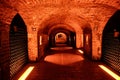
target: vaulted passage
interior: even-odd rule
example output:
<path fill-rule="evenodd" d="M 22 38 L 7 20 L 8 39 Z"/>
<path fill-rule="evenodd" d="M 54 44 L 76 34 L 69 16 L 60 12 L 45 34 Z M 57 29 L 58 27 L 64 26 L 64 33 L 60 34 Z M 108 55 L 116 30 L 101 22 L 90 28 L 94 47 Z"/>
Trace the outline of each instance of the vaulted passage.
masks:
<path fill-rule="evenodd" d="M 0 0 L 0 80 L 120 80 L 120 0 L 63 0 Z M 22 75 L 27 78 L 23 79 Z"/>
<path fill-rule="evenodd" d="M 60 46 L 64 45 L 68 46 L 73 47 L 75 48 L 76 46 L 76 42 L 75 37 L 76 39 L 75 34 L 75 33 L 71 31 L 64 29 L 60 28 L 56 28 L 58 29 L 55 29 L 50 33 L 49 38 L 49 46 L 54 47 L 59 46 L 57 45 L 62 45 Z"/>

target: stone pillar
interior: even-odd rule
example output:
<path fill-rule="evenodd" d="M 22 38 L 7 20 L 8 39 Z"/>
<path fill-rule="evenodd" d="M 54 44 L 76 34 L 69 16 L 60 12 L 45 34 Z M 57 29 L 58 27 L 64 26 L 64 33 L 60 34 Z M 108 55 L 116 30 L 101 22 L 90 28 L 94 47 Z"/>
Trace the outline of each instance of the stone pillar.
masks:
<path fill-rule="evenodd" d="M 97 34 L 93 33 L 92 36 L 92 59 L 95 60 L 100 60 L 101 56 L 101 39 L 99 39 L 103 36 L 98 33 Z"/>
<path fill-rule="evenodd" d="M 36 61 L 38 57 L 38 46 L 37 33 L 35 32 L 31 33 L 28 33 L 28 56 L 30 61 Z"/>

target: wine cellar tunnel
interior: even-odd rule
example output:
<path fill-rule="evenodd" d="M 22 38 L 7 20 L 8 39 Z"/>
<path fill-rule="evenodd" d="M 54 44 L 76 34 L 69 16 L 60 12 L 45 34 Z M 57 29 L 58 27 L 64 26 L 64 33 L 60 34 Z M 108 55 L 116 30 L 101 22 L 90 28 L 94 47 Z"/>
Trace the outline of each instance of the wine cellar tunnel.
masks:
<path fill-rule="evenodd" d="M 67 0 L 68 1 L 60 0 L 30 0 L 32 1 L 26 0 L 19 0 L 15 1 L 11 0 L 5 1 L 7 0 L 1 0 L 0 3 L 0 60 L 0 80 L 18 80 L 18 76 L 21 75 L 23 70 L 25 70 L 26 66 L 31 65 L 36 65 L 35 71 L 32 72 L 37 75 L 30 76 L 25 80 L 29 80 L 36 79 L 35 76 L 39 77 L 38 80 L 62 80 L 66 79 L 77 80 L 83 80 L 91 78 L 91 79 L 99 77 L 97 80 L 104 79 L 102 78 L 114 80 L 110 77 L 102 72 L 102 70 L 97 76 L 97 71 L 100 71 L 94 64 L 91 65 L 91 62 L 97 64 L 101 63 L 107 66 L 119 75 L 118 78 L 120 78 L 120 1 L 118 0 L 89 0 L 81 1 L 83 0 L 71 0 L 73 1 Z M 87 73 L 81 73 L 85 71 L 89 73 L 89 68 L 92 72 L 95 70 L 94 74 L 91 74 L 92 76 L 85 77 Z M 52 69 L 54 74 L 57 70 L 55 70 L 59 68 L 64 72 L 58 70 L 58 75 L 59 79 L 52 75 Z M 51 71 L 50 73 L 44 74 L 44 70 L 47 66 L 48 72 Z M 70 68 L 71 67 L 75 69 L 69 70 L 65 66 Z M 51 65 L 58 66 L 54 69 Z M 42 73 L 37 74 L 39 70 Z M 48 63 L 50 65 L 43 66 Z M 103 78 L 99 76 L 102 74 Z M 89 66 L 92 66 L 91 69 Z M 41 65 L 37 65 L 39 63 Z M 39 76 L 41 75 L 44 75 L 44 76 Z M 61 68 L 60 67 L 65 67 Z"/>

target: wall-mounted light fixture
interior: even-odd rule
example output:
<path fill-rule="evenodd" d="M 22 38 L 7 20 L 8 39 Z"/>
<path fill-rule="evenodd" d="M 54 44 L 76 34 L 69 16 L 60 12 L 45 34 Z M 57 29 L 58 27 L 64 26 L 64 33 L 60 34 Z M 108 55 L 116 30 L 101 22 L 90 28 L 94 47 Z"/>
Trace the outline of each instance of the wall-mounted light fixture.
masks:
<path fill-rule="evenodd" d="M 120 32 L 115 29 L 114 30 L 114 38 L 118 39 L 120 42 Z"/>
<path fill-rule="evenodd" d="M 18 27 L 14 25 L 15 26 L 12 26 L 10 31 L 13 35 L 14 34 L 18 31 Z"/>
<path fill-rule="evenodd" d="M 114 30 L 114 37 L 117 38 L 119 37 L 120 33 L 120 32 L 115 29 Z"/>
<path fill-rule="evenodd" d="M 32 27 L 32 31 L 36 31 L 36 27 Z"/>
<path fill-rule="evenodd" d="M 17 32 L 18 30 L 17 26 L 13 26 L 14 30 L 14 32 Z"/>
<path fill-rule="evenodd" d="M 39 39 L 39 44 L 42 45 L 42 36 L 40 36 Z"/>
<path fill-rule="evenodd" d="M 94 28 L 95 32 L 96 31 L 98 30 L 98 26 L 96 25 Z"/>

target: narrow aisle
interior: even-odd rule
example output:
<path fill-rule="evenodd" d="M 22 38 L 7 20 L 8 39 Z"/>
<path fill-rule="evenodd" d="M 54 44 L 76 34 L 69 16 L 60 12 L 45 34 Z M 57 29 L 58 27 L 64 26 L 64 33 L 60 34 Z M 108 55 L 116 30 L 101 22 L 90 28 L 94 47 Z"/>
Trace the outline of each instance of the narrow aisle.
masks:
<path fill-rule="evenodd" d="M 42 60 L 40 62 L 28 64 L 19 74 L 19 75 L 15 76 L 17 77 L 13 79 L 16 80 L 18 80 L 18 78 L 23 71 L 29 66 L 34 66 L 34 69 L 33 70 L 25 80 L 115 80 L 105 72 L 98 67 L 99 64 L 103 64 L 100 62 L 94 62 L 89 60 L 85 58 L 84 58 L 82 54 L 76 50 L 72 49 L 67 49 L 65 50 L 52 50 L 48 51 L 47 56 Z"/>

